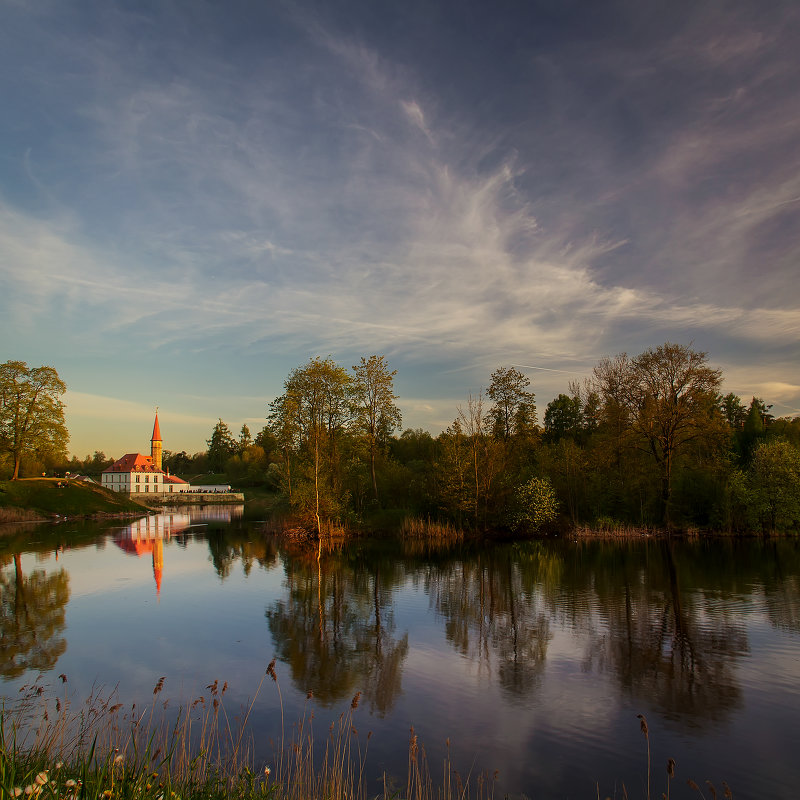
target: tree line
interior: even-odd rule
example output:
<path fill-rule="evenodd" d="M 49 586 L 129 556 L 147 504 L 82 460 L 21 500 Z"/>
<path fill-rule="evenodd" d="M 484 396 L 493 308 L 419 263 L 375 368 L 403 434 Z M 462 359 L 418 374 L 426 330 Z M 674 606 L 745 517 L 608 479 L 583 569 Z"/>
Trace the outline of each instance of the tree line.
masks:
<path fill-rule="evenodd" d="M 283 393 L 270 404 L 264 428 L 251 443 L 245 426 L 237 441 L 220 419 L 208 443 L 207 460 L 236 479 L 258 482 L 260 476 L 283 495 L 294 511 L 318 530 L 323 521 L 375 523 L 397 511 L 476 530 L 532 531 L 548 525 L 696 527 L 723 530 L 796 530 L 800 524 L 800 417 L 776 419 L 763 399 L 754 397 L 746 404 L 736 394 L 721 394 L 722 372 L 709 366 L 707 353 L 669 342 L 636 355 L 601 359 L 588 380 L 572 383 L 545 407 L 540 426 L 530 379 L 514 367 L 499 367 L 489 376 L 488 387 L 466 398 L 451 423 L 438 437 L 418 428 L 399 431 L 402 419 L 393 386 L 394 374 L 383 356 L 370 356 L 348 371 L 329 358 L 315 358 L 287 375 Z"/>
<path fill-rule="evenodd" d="M 707 353 L 669 342 L 631 357 L 626 354 L 600 360 L 587 380 L 572 383 L 545 407 L 540 426 L 530 379 L 514 367 L 498 367 L 489 377 L 488 386 L 471 395 L 457 409 L 452 423 L 437 437 L 421 429 L 401 430 L 402 418 L 394 388 L 395 375 L 383 355 L 364 357 L 349 370 L 329 358 L 314 358 L 288 373 L 281 394 L 268 405 L 264 426 L 254 437 L 244 424 L 237 437 L 219 418 L 202 453 L 164 452 L 163 466 L 176 474 L 224 473 L 229 482 L 242 487 L 263 485 L 281 494 L 297 518 L 319 531 L 324 522 L 382 524 L 410 515 L 474 530 L 532 531 L 550 525 L 698 527 L 723 530 L 796 530 L 800 525 L 800 417 L 776 419 L 763 399 L 754 397 L 746 404 L 738 395 L 721 393 L 722 373 L 709 365 Z M 17 475 L 26 458 L 37 467 L 46 457 L 73 471 L 100 472 L 112 461 L 101 452 L 68 463 L 63 453 L 66 443 L 57 373 L 29 374 L 24 392 L 17 387 L 27 368 L 21 361 L 3 364 L 0 440 L 6 461 L 0 468 Z M 38 391 L 49 397 L 39 415 L 40 425 L 55 421 L 52 432 L 27 449 L 19 447 L 14 412 Z"/>

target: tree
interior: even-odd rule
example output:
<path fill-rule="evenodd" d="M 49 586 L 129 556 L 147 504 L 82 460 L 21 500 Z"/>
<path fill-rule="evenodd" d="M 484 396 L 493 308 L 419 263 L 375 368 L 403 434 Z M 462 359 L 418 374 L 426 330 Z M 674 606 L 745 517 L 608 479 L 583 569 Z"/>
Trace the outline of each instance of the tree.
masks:
<path fill-rule="evenodd" d="M 500 367 L 491 374 L 491 383 L 487 391 L 488 397 L 493 401 L 494 405 L 490 412 L 494 425 L 495 436 L 507 441 L 515 434 L 524 434 L 534 427 L 536 423 L 535 393 L 528 391 L 530 379 L 513 367 Z"/>
<path fill-rule="evenodd" d="M 544 417 L 545 438 L 549 441 L 556 442 L 565 437 L 576 438 L 581 431 L 583 422 L 580 396 L 571 397 L 562 393 L 547 405 Z"/>
<path fill-rule="evenodd" d="M 13 462 L 12 481 L 18 478 L 23 457 L 30 456 L 40 457 L 45 456 L 66 457 L 66 447 L 69 437 L 64 418 L 64 406 L 59 397 L 66 392 L 66 386 L 53 367 L 28 368 L 25 361 L 8 361 L 0 366 L 0 450 L 8 452 Z"/>
<path fill-rule="evenodd" d="M 238 446 L 238 451 L 241 456 L 253 443 L 249 428 L 245 422 L 241 428 Z"/>
<path fill-rule="evenodd" d="M 394 402 L 397 398 L 393 391 L 393 379 L 396 374 L 396 370 L 390 372 L 384 356 L 373 355 L 366 359 L 362 357 L 359 365 L 353 367 L 355 375 L 354 389 L 356 425 L 365 436 L 369 447 L 370 465 L 374 497 L 378 502 L 378 492 L 375 465 L 377 453 L 380 445 L 386 441 L 393 431 L 401 425 L 402 419 L 401 412 Z"/>
<path fill-rule="evenodd" d="M 623 353 L 612 359 L 604 359 L 593 369 L 596 388 L 605 404 L 622 412 L 634 445 L 649 453 L 658 469 L 663 520 L 669 523 L 673 470 L 677 456 L 683 452 L 690 443 L 706 437 L 713 437 L 722 431 L 724 422 L 717 402 L 721 373 L 707 365 L 707 353 L 692 350 L 689 346 L 667 343 L 654 349 L 649 349 L 632 359 Z"/>
<path fill-rule="evenodd" d="M 225 464 L 229 458 L 237 452 L 238 445 L 231 432 L 227 424 L 220 418 L 214 428 L 210 439 L 206 441 L 208 448 L 208 454 L 209 466 L 213 472 L 220 472 L 224 470 Z"/>
<path fill-rule="evenodd" d="M 556 519 L 559 506 L 555 491 L 548 479 L 535 477 L 518 487 L 516 495 L 516 509 L 512 521 L 512 526 L 516 529 L 521 529 L 533 533 Z"/>
<path fill-rule="evenodd" d="M 751 507 L 764 529 L 772 530 L 796 528 L 800 522 L 800 452 L 786 440 L 777 439 L 770 441 L 763 441 L 755 447 L 748 472 L 750 489 Z"/>
<path fill-rule="evenodd" d="M 298 450 L 310 461 L 313 478 L 313 505 L 317 531 L 321 535 L 321 507 L 327 505 L 330 511 L 334 511 L 339 487 L 337 441 L 349 419 L 352 388 L 352 381 L 346 370 L 335 363 L 331 357 L 324 359 L 316 357 L 305 366 L 292 371 L 284 383 L 285 394 L 273 403 L 276 415 L 276 434 L 280 440 L 285 432 L 288 444 L 296 435 Z M 324 492 L 321 483 L 326 472 L 329 492 Z"/>

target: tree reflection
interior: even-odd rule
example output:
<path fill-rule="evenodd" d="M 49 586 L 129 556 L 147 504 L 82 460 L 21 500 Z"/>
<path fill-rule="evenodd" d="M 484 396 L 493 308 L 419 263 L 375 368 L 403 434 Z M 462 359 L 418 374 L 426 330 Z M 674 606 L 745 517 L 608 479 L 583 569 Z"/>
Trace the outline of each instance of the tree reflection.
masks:
<path fill-rule="evenodd" d="M 0 572 L 0 675 L 7 678 L 17 677 L 27 670 L 45 671 L 53 667 L 68 646 L 61 634 L 65 626 L 65 608 L 69 598 L 69 578 L 64 569 L 48 574 L 43 570 L 35 570 L 25 577 L 23 572 L 21 555 L 17 553 L 13 556 L 14 570 L 13 576 L 4 570 Z"/>
<path fill-rule="evenodd" d="M 512 548 L 494 549 L 480 553 L 470 560 L 461 560 L 430 570 L 426 578 L 426 589 L 438 614 L 444 618 L 446 640 L 462 655 L 475 661 L 489 672 L 495 669 L 501 686 L 508 694 L 518 696 L 531 692 L 537 685 L 545 666 L 548 643 L 552 636 L 550 618 L 534 586 L 545 577 L 559 573 L 560 557 L 539 545 L 529 543 Z"/>
<path fill-rule="evenodd" d="M 218 530 L 209 530 L 206 536 L 210 559 L 217 575 L 223 581 L 229 577 L 236 562 L 241 561 L 243 573 L 249 576 L 255 563 L 264 568 L 268 568 L 274 565 L 277 559 L 277 550 L 272 540 L 268 537 L 252 538 L 249 532 L 234 528 L 223 528 Z"/>
<path fill-rule="evenodd" d="M 408 633 L 397 638 L 391 594 L 399 579 L 391 560 L 372 558 L 367 568 L 358 554 L 346 555 L 339 553 L 316 558 L 309 555 L 285 558 L 286 596 L 266 610 L 266 617 L 280 658 L 289 665 L 294 683 L 302 691 L 311 691 L 322 705 L 333 705 L 361 690 L 371 710 L 383 716 L 391 709 L 401 689 L 403 664 L 408 652 Z"/>
<path fill-rule="evenodd" d="M 741 691 L 736 678 L 737 659 L 749 650 L 745 625 L 733 612 L 721 612 L 715 592 L 687 591 L 680 577 L 687 564 L 685 547 L 679 551 L 671 540 L 642 547 L 598 547 L 588 578 L 593 580 L 596 594 L 595 612 L 587 623 L 587 644 L 584 668 L 613 672 L 627 692 L 659 708 L 666 717 L 683 718 L 698 727 L 723 718 L 741 702 Z"/>

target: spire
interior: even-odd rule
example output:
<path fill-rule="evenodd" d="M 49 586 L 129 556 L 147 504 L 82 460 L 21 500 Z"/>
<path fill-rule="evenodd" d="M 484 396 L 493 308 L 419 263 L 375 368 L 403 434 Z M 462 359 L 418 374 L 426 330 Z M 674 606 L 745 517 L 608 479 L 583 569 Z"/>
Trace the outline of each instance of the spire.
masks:
<path fill-rule="evenodd" d="M 162 441 L 161 436 L 158 418 L 158 408 L 156 408 L 155 420 L 154 425 L 153 433 L 151 439 L 151 443 L 156 441 L 160 442 Z"/>
<path fill-rule="evenodd" d="M 158 470 L 162 469 L 162 442 L 158 418 L 158 408 L 156 408 L 156 412 L 153 433 L 151 439 L 151 459 L 154 465 Z"/>

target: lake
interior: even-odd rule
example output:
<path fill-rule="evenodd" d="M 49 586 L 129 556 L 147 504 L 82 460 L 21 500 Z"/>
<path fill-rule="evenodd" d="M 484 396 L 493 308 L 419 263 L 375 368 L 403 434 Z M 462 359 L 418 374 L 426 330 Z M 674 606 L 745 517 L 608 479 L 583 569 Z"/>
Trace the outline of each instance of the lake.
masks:
<path fill-rule="evenodd" d="M 685 781 L 729 783 L 735 798 L 794 798 L 800 794 L 800 550 L 797 540 L 721 539 L 606 541 L 546 540 L 433 549 L 420 544 L 358 540 L 323 556 L 288 549 L 263 533 L 264 524 L 245 518 L 242 507 L 219 506 L 178 510 L 129 522 L 72 522 L 6 531 L 0 538 L 1 633 L 0 694 L 11 700 L 38 678 L 46 692 L 79 701 L 99 688 L 143 709 L 154 702 L 154 685 L 166 675 L 158 703 L 188 704 L 216 680 L 229 684 L 223 702 L 232 718 L 248 706 L 274 657 L 278 686 L 268 678 L 258 692 L 249 721 L 258 758 L 269 761 L 280 735 L 280 698 L 288 725 L 312 711 L 318 741 L 361 692 L 353 720 L 363 749 L 368 744 L 366 776 L 377 793 L 384 771 L 404 787 L 412 725 L 437 776 L 447 747 L 462 776 L 498 770 L 495 797 L 590 798 L 622 795 L 623 781 L 631 798 L 646 796 L 647 753 L 637 714 L 648 719 L 655 798 L 666 790 L 666 759 L 678 762 L 670 797 L 696 797 Z"/>

